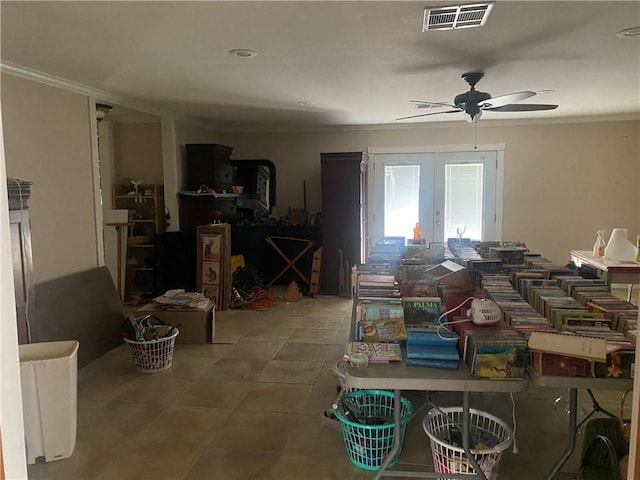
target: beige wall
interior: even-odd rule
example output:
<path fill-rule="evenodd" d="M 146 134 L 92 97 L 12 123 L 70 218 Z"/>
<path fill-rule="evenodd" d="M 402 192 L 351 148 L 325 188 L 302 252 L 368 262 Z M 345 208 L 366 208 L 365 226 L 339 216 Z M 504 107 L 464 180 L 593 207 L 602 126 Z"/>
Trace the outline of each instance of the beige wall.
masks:
<path fill-rule="evenodd" d="M 569 249 L 590 249 L 597 229 L 628 228 L 630 240 L 640 231 L 640 122 L 632 121 L 518 125 L 514 122 L 498 124 L 483 119 L 477 131 L 477 144 L 505 144 L 505 169 L 503 239 L 522 240 L 532 249 L 557 262 L 567 262 Z M 34 181 L 31 207 L 35 277 L 38 282 L 97 266 L 87 98 L 9 75 L 2 74 L 2 95 L 8 175 Z M 474 144 L 474 126 L 464 123 L 404 129 L 274 133 L 217 133 L 206 127 L 175 121 L 175 135 L 180 185 L 184 176 L 184 144 L 189 143 L 220 143 L 234 148 L 232 159 L 266 158 L 275 162 L 278 171 L 277 205 L 280 212 L 303 206 L 303 180 L 306 180 L 307 206 L 310 211 L 321 211 L 320 184 L 320 153 L 335 151 L 365 151 L 370 147 L 460 145 Z M 142 156 L 131 153 L 145 151 L 146 171 L 137 176 L 162 183 L 161 141 L 159 123 L 116 126 L 127 140 L 127 157 L 139 163 Z M 136 172 L 127 162 L 120 172 Z"/>
<path fill-rule="evenodd" d="M 176 122 L 176 145 L 178 150 L 177 154 L 178 164 L 178 183 L 181 189 L 184 188 L 184 183 L 186 176 L 186 152 L 185 145 L 191 143 L 220 143 L 218 133 L 212 129 L 201 125 L 197 125 L 185 122 Z"/>
<path fill-rule="evenodd" d="M 161 131 L 159 122 L 151 123 L 114 123 L 112 127 L 115 182 L 119 183 L 124 179 L 142 180 L 146 184 L 163 184 Z"/>
<path fill-rule="evenodd" d="M 37 283 L 96 267 L 97 259 L 89 114 L 87 97 L 6 74 L 1 75 L 2 118 L 4 133 L 7 176 L 12 176 L 33 182 L 30 205 L 34 278 Z"/>
<path fill-rule="evenodd" d="M 477 144 L 505 144 L 505 162 L 503 240 L 524 240 L 531 250 L 540 252 L 555 262 L 567 263 L 570 249 L 591 249 L 596 230 L 602 228 L 609 232 L 616 227 L 628 228 L 631 241 L 640 230 L 640 196 L 638 186 L 640 175 L 640 121 L 516 125 L 505 123 L 498 125 L 483 120 L 477 130 Z M 280 213 L 303 204 L 302 181 L 306 178 L 308 210 L 321 211 L 320 184 L 320 152 L 366 151 L 368 147 L 469 145 L 474 143 L 474 126 L 461 123 L 446 127 L 436 126 L 421 128 L 381 130 L 358 130 L 316 133 L 220 133 L 220 142 L 234 148 L 233 159 L 267 158 L 275 162 L 277 169 L 277 205 Z"/>

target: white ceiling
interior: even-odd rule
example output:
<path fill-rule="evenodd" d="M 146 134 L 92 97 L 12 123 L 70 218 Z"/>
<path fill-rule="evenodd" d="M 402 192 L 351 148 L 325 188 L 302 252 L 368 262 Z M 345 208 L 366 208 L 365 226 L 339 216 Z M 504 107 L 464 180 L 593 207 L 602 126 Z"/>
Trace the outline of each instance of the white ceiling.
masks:
<path fill-rule="evenodd" d="M 424 6 L 449 5 L 455 2 L 409 1 L 259 1 L 33 2 L 0 1 L 1 32 L 1 54 L 3 70 L 58 77 L 97 90 L 101 99 L 155 114 L 169 113 L 213 123 L 223 129 L 307 129 L 331 126 L 358 126 L 465 120 L 461 112 L 396 122 L 397 117 L 427 112 L 413 107 L 410 99 L 452 103 L 454 96 L 469 89 L 460 74 L 479 69 L 486 73 L 476 88 L 496 96 L 524 90 L 555 90 L 525 102 L 559 104 L 557 110 L 537 112 L 485 112 L 482 119 L 554 119 L 589 116 L 637 119 L 640 115 L 640 36 L 622 39 L 615 34 L 624 28 L 640 26 L 640 1 L 497 1 L 484 27 L 446 31 L 421 32 Z M 257 50 L 256 58 L 240 59 L 227 53 L 236 47 Z M 312 106 L 297 103 L 311 100 Z"/>

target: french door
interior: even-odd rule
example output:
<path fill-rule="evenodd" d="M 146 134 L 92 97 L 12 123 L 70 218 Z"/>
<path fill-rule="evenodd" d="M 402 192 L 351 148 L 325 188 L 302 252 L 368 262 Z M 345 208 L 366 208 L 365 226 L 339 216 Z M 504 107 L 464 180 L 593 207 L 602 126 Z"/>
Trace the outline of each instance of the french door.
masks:
<path fill-rule="evenodd" d="M 495 240 L 501 235 L 502 164 L 503 149 L 494 148 L 481 150 L 421 151 L 370 151 L 374 166 L 374 215 L 372 215 L 370 237 L 401 236 L 412 238 L 415 224 L 420 223 L 422 237 L 428 242 L 434 241 L 441 242 L 457 236 L 481 240 Z"/>

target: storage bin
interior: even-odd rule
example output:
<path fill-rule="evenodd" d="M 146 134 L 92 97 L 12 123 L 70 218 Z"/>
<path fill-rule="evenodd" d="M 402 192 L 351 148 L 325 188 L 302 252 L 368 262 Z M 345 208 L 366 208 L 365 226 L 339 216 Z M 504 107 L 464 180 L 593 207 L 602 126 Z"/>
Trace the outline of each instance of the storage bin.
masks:
<path fill-rule="evenodd" d="M 59 341 L 19 345 L 20 370 L 27 459 L 27 464 L 35 464 L 37 457 L 44 457 L 46 462 L 67 458 L 72 455 L 76 442 L 77 414 L 77 354 L 79 341 Z"/>
<path fill-rule="evenodd" d="M 133 356 L 138 372 L 143 373 L 155 373 L 169 369 L 172 364 L 175 340 L 179 333 L 178 328 L 171 326 L 157 326 L 156 331 L 164 333 L 165 330 L 171 332 L 168 336 L 146 341 L 136 341 L 126 338 L 122 338 L 131 348 Z"/>
<path fill-rule="evenodd" d="M 396 432 L 394 421 L 394 393 L 381 390 L 354 390 L 343 395 L 338 405 L 334 409 L 334 414 L 340 423 L 344 441 L 349 458 L 356 466 L 368 470 L 378 470 L 393 447 L 396 435 L 400 435 L 400 441 L 399 448 L 388 466 L 391 467 L 396 464 L 401 453 L 404 434 L 407 423 L 413 415 L 412 405 L 406 398 L 402 397 L 400 414 L 401 424 L 400 432 Z M 345 416 L 344 405 L 348 405 L 352 420 Z M 354 414 L 357 418 L 353 419 Z"/>
<path fill-rule="evenodd" d="M 462 436 L 463 407 L 450 407 L 446 408 L 432 408 L 423 420 L 423 428 L 429 439 L 434 463 L 435 471 L 439 473 L 454 473 L 475 474 L 476 472 L 461 446 Z M 496 417 L 485 412 L 473 409 L 469 409 L 470 416 L 469 429 L 474 445 L 470 450 L 472 454 L 488 480 L 497 480 L 498 474 L 499 462 L 503 451 L 507 449 L 512 443 L 512 431 L 508 425 Z M 453 442 L 454 433 L 461 438 Z"/>

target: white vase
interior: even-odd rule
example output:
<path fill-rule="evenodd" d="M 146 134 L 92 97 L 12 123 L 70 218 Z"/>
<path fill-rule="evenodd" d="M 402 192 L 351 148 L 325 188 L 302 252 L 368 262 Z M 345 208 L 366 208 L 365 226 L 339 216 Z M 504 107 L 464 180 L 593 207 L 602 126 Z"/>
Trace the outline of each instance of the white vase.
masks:
<path fill-rule="evenodd" d="M 623 261 L 635 261 L 637 254 L 637 249 L 627 238 L 628 229 L 618 228 L 614 228 L 604 252 L 604 259 Z"/>

